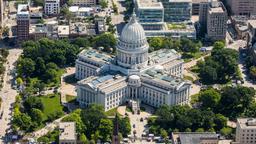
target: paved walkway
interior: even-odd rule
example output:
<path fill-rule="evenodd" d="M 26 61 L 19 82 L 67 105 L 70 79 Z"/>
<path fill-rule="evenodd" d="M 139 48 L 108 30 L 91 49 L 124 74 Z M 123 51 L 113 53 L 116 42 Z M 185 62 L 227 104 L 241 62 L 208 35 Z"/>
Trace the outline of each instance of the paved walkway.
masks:
<path fill-rule="evenodd" d="M 64 78 L 67 76 L 71 76 L 69 75 L 75 74 L 75 68 L 73 67 L 68 67 L 70 68 L 66 68 L 66 73 L 62 75 L 61 80 L 61 85 L 60 89 L 61 97 L 61 101 L 63 104 L 67 103 L 66 99 L 66 95 L 70 95 L 77 96 L 75 89 L 75 85 L 77 84 L 69 84 L 64 81 Z"/>
<path fill-rule="evenodd" d="M 10 127 L 10 123 L 12 115 L 12 110 L 11 103 L 12 105 L 15 101 L 15 98 L 17 94 L 16 90 L 12 89 L 12 84 L 15 79 L 14 80 L 14 75 L 16 71 L 15 68 L 15 64 L 22 51 L 21 49 L 11 49 L 10 51 L 9 49 L 9 54 L 7 58 L 7 62 L 5 65 L 6 70 L 4 74 L 3 83 L 3 87 L 0 92 L 0 97 L 1 97 L 3 101 L 2 105 L 2 109 L 1 113 L 3 112 L 2 120 L 1 118 L 0 121 L 0 143 L 4 143 L 4 137 L 6 134 L 6 133 Z"/>
<path fill-rule="evenodd" d="M 68 115 L 64 115 L 64 116 L 60 118 L 53 121 L 54 122 L 49 123 L 43 128 L 34 132 L 31 133 L 25 136 L 24 135 L 24 139 L 33 138 L 33 139 L 37 139 L 43 136 L 52 131 L 59 126 L 59 124 L 63 118 L 67 116 Z"/>

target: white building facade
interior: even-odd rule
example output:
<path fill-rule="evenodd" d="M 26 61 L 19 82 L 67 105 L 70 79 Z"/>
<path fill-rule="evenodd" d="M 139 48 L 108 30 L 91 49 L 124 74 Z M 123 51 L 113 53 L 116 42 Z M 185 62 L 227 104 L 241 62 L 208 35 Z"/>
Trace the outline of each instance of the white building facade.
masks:
<path fill-rule="evenodd" d="M 91 49 L 80 53 L 76 62 L 76 78 L 80 80 L 77 86 L 77 100 L 80 104 L 81 107 L 86 107 L 93 103 L 95 103 L 103 105 L 106 111 L 116 107 L 132 99 L 148 104 L 154 107 L 158 107 L 164 104 L 170 105 L 185 104 L 189 103 L 190 84 L 182 79 L 183 65 L 183 61 L 179 58 L 181 57 L 175 50 L 163 49 L 150 53 L 148 51 L 149 46 L 142 26 L 137 22 L 135 13 L 128 24 L 124 28 L 121 35 L 118 40 L 116 56 L 109 55 L 96 50 Z"/>
<path fill-rule="evenodd" d="M 236 136 L 236 142 L 233 143 L 235 144 L 255 144 L 256 142 L 256 119 L 254 118 L 239 118 L 237 119 Z"/>
<path fill-rule="evenodd" d="M 60 0 L 45 0 L 44 11 L 46 15 L 56 15 L 60 13 Z"/>

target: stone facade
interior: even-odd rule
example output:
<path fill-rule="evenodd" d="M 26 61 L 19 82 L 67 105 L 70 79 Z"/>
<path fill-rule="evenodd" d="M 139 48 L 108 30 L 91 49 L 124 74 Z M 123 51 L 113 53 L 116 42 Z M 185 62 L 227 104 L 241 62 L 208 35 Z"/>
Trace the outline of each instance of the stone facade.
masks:
<path fill-rule="evenodd" d="M 138 23 L 134 14 L 128 24 L 124 28 L 120 37 L 119 38 L 117 46 L 117 52 L 116 56 L 109 55 L 93 49 L 87 50 L 80 53 L 76 62 L 76 78 L 80 80 L 77 86 L 77 100 L 81 107 L 86 107 L 93 103 L 95 103 L 103 105 L 106 111 L 116 107 L 130 100 L 137 100 L 155 107 L 165 104 L 169 105 L 186 104 L 189 102 L 190 84 L 182 79 L 183 65 L 183 61 L 179 58 L 181 57 L 175 50 L 163 49 L 150 53 L 148 51 L 149 46 L 142 26 Z"/>

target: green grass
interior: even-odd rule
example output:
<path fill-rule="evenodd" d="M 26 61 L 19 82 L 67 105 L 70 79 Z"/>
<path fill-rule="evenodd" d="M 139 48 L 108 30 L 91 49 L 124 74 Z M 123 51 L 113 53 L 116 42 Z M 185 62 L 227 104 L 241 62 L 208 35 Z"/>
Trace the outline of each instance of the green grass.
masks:
<path fill-rule="evenodd" d="M 195 80 L 190 76 L 184 76 L 185 81 L 186 80 L 188 80 L 192 82 Z"/>
<path fill-rule="evenodd" d="M 169 30 L 174 29 L 186 29 L 186 25 L 184 24 L 178 24 L 170 23 L 167 25 Z"/>
<path fill-rule="evenodd" d="M 75 101 L 76 97 L 77 96 L 69 95 L 67 93 L 66 97 L 66 101 L 69 103 Z"/>
<path fill-rule="evenodd" d="M 185 62 L 189 62 L 193 59 L 197 59 L 204 55 L 204 53 L 200 52 L 192 53 L 188 52 L 184 52 L 183 54 L 182 52 L 182 58 Z"/>
<path fill-rule="evenodd" d="M 55 113 L 59 111 L 62 111 L 63 113 L 63 106 L 61 104 L 60 99 L 60 95 L 58 94 L 51 94 L 44 96 L 40 96 L 40 100 L 41 99 L 44 106 L 44 111 L 43 109 L 44 117 L 45 117 L 44 120 L 47 120 L 48 116 L 50 116 L 50 115 Z"/>

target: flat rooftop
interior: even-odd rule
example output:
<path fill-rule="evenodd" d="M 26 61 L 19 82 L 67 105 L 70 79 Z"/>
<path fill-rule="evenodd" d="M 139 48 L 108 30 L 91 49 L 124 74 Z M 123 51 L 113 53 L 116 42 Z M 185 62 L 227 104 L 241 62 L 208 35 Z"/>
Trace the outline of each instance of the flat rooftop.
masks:
<path fill-rule="evenodd" d="M 73 122 L 62 122 L 60 123 L 59 124 L 60 133 L 59 140 L 76 140 L 76 139 L 75 123 Z"/>
<path fill-rule="evenodd" d="M 163 9 L 163 7 L 162 3 L 157 1 L 158 0 L 136 0 L 136 2 L 138 6 L 139 9 Z"/>
<path fill-rule="evenodd" d="M 237 124 L 240 125 L 241 129 L 256 129 L 256 119 L 254 118 L 238 118 L 237 120 Z"/>
<path fill-rule="evenodd" d="M 155 66 L 157 67 L 144 71 L 146 72 L 142 73 L 142 77 L 150 78 L 150 79 L 160 82 L 166 83 L 166 84 L 171 86 L 174 87 L 184 84 L 184 80 L 180 79 L 182 78 L 172 76 L 167 73 L 162 72 L 163 67 L 159 66 Z"/>
<path fill-rule="evenodd" d="M 30 25 L 29 32 L 30 33 L 47 33 L 47 29 L 46 26 L 42 25 L 32 25 L 31 27 Z"/>
<path fill-rule="evenodd" d="M 181 144 L 200 144 L 201 142 L 201 140 L 206 139 L 211 139 L 215 140 L 214 139 L 218 140 L 218 134 L 214 133 L 206 132 L 201 132 L 203 133 L 199 132 L 200 133 L 194 132 L 187 132 L 189 133 L 183 132 L 185 133 L 182 132 L 178 133 L 174 133 L 172 134 L 173 136 L 174 141 L 178 142 L 179 140 Z"/>
<path fill-rule="evenodd" d="M 212 7 L 209 12 L 214 13 L 223 13 L 224 11 L 222 7 Z"/>
<path fill-rule="evenodd" d="M 180 57 L 180 54 L 176 51 L 173 49 L 162 49 L 149 53 L 149 56 L 150 60 L 156 63 L 160 63 L 166 61 L 167 59 Z"/>
<path fill-rule="evenodd" d="M 65 25 L 59 25 L 58 28 L 58 34 L 61 35 L 69 35 L 69 26 Z"/>
<path fill-rule="evenodd" d="M 80 52 L 79 56 L 84 57 L 85 57 L 94 61 L 108 63 L 106 62 L 110 62 L 112 60 L 112 56 L 106 53 L 93 49 L 88 49 L 90 50 L 84 50 L 81 52 Z"/>
<path fill-rule="evenodd" d="M 29 7 L 27 4 L 18 4 L 17 14 L 29 14 L 29 9 L 28 11 Z"/>
<path fill-rule="evenodd" d="M 89 77 L 83 80 L 79 81 L 79 84 L 85 84 L 89 86 L 93 89 L 98 89 L 103 92 L 108 93 L 116 90 L 122 87 L 123 87 L 127 86 L 126 77 L 127 76 L 122 76 L 118 74 L 113 74 L 115 73 L 111 74 L 110 74 L 102 76 L 95 76 Z"/>
<path fill-rule="evenodd" d="M 248 20 L 248 23 L 254 28 L 256 28 L 256 20 Z"/>

